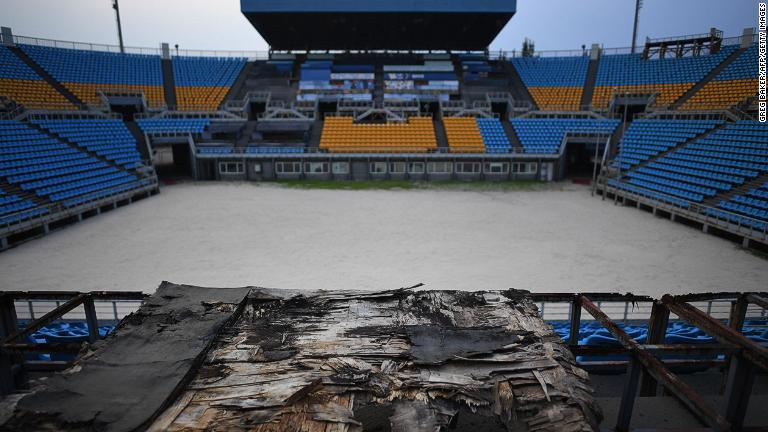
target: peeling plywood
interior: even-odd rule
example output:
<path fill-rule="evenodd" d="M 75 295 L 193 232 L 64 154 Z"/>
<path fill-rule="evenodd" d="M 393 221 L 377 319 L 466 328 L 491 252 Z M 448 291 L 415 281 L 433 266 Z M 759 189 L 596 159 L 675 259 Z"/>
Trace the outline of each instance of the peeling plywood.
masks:
<path fill-rule="evenodd" d="M 196 375 L 179 397 L 157 420 L 150 430 L 192 431 L 197 430 L 220 430 L 353 432 L 367 430 L 416 431 L 460 430 L 581 431 L 594 430 L 601 414 L 592 398 L 587 375 L 575 365 L 574 358 L 549 327 L 538 316 L 534 304 L 521 292 L 469 292 L 397 290 L 381 292 L 331 291 L 306 292 L 254 289 L 237 323 L 221 332 Z"/>

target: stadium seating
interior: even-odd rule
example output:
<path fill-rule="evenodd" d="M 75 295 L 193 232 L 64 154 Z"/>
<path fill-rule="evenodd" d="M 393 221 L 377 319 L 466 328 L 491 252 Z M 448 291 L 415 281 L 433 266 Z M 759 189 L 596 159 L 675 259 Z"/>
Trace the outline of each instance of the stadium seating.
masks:
<path fill-rule="evenodd" d="M 218 155 L 222 155 L 231 154 L 235 151 L 232 146 L 201 146 L 197 148 L 199 154 Z"/>
<path fill-rule="evenodd" d="M 145 118 L 136 120 L 142 131 L 148 134 L 163 134 L 167 135 L 180 134 L 201 134 L 210 126 L 210 119 L 188 118 Z"/>
<path fill-rule="evenodd" d="M 485 147 L 483 137 L 476 121 L 475 117 L 445 117 L 443 121 L 450 153 L 485 153 Z"/>
<path fill-rule="evenodd" d="M 428 117 L 412 117 L 405 123 L 369 124 L 354 124 L 352 117 L 326 117 L 320 142 L 320 148 L 337 153 L 372 152 L 401 153 L 423 153 L 437 148 L 437 144 L 432 119 Z"/>
<path fill-rule="evenodd" d="M 148 104 L 153 107 L 165 106 L 160 56 L 128 54 L 56 48 L 32 45 L 20 45 L 21 49 L 58 81 L 85 103 L 91 105 L 99 105 L 101 101 L 97 93 L 99 91 L 142 91 Z"/>
<path fill-rule="evenodd" d="M 748 97 L 756 95 L 758 86 L 758 71 L 756 66 L 758 62 L 758 49 L 757 44 L 753 44 L 720 72 L 714 79 L 706 84 L 681 106 L 681 109 L 693 110 L 700 109 L 726 109 L 743 101 Z"/>
<path fill-rule="evenodd" d="M 615 161 L 621 169 L 627 170 L 651 158 L 707 131 L 721 123 L 720 121 L 640 119 L 632 122 L 626 131 L 622 140 L 619 145 L 619 153 Z"/>
<path fill-rule="evenodd" d="M 72 206 L 88 201 L 142 186 L 142 181 L 132 174 L 91 156 L 84 152 L 48 136 L 24 123 L 13 121 L 0 121 L 0 175 L 10 183 L 24 190 L 65 206 Z"/>
<path fill-rule="evenodd" d="M 687 144 L 644 166 L 627 173 L 628 183 L 643 188 L 695 202 L 699 202 L 730 190 L 761 174 L 768 172 L 768 125 L 753 121 L 740 121 L 725 126 Z M 748 203 L 726 201 L 720 206 L 729 210 L 740 208 Z M 739 212 L 749 217 L 760 216 L 760 213 L 749 213 L 748 209 Z"/>
<path fill-rule="evenodd" d="M 247 146 L 245 152 L 247 154 L 290 154 L 303 153 L 305 148 L 296 146 Z"/>
<path fill-rule="evenodd" d="M 511 120 L 514 129 L 526 153 L 555 154 L 559 152 L 561 144 L 566 133 L 580 133 L 589 134 L 593 133 L 612 134 L 620 124 L 620 120 L 555 118 L 516 118 Z"/>
<path fill-rule="evenodd" d="M 445 128 L 449 149 L 452 153 L 509 153 L 511 150 L 511 145 L 502 125 L 499 119 L 493 118 L 453 117 L 448 117 L 443 120 Z"/>
<path fill-rule="evenodd" d="M 0 46 L 0 96 L 8 97 L 17 103 L 29 108 L 50 109 L 74 109 L 75 107 L 63 96 L 5 46 Z"/>
<path fill-rule="evenodd" d="M 244 58 L 183 57 L 179 56 L 172 59 L 176 89 L 177 109 L 182 110 L 205 111 L 213 111 L 218 109 L 246 62 Z"/>
<path fill-rule="evenodd" d="M 65 120 L 33 120 L 35 124 L 73 143 L 86 150 L 94 153 L 128 169 L 142 167 L 141 157 L 137 149 L 137 143 L 122 121 L 115 119 L 67 119 Z"/>
<path fill-rule="evenodd" d="M 578 57 L 518 57 L 512 59 L 512 63 L 540 109 L 545 110 L 578 110 L 582 95 L 589 63 L 589 58 L 585 56 Z"/>
<path fill-rule="evenodd" d="M 606 108 L 615 91 L 627 92 L 658 93 L 654 104 L 659 107 L 667 107 L 675 101 L 697 82 L 701 80 L 735 50 L 737 46 L 729 45 L 723 47 L 717 54 L 708 54 L 692 57 L 655 59 L 643 60 L 640 54 L 627 54 L 603 55 L 600 60 L 592 104 L 597 108 Z"/>
<path fill-rule="evenodd" d="M 49 210 L 42 208 L 37 208 L 36 204 L 30 200 L 21 198 L 13 194 L 8 194 L 0 188 L 0 227 L 27 219 L 45 214 Z M 1 152 L 4 147 L 0 147 Z"/>
<path fill-rule="evenodd" d="M 511 145 L 504 129 L 499 119 L 493 118 L 477 118 L 476 121 L 484 143 L 485 147 L 487 153 L 509 153 L 511 149 Z"/>

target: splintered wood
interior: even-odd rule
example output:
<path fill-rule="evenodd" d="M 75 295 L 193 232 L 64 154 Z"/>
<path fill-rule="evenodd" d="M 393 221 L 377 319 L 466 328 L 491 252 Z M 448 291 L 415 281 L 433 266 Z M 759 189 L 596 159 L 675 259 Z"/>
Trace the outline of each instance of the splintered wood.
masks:
<path fill-rule="evenodd" d="M 350 432 L 367 430 L 418 431 L 460 430 L 579 431 L 595 430 L 601 414 L 592 397 L 587 374 L 575 365 L 574 358 L 553 332 L 538 316 L 534 304 L 520 291 L 481 292 L 415 291 L 405 289 L 382 292 L 333 291 L 302 293 L 291 291 L 253 289 L 237 323 L 221 332 L 205 361 L 190 384 L 173 404 L 156 419 L 150 430 L 223 430 Z"/>

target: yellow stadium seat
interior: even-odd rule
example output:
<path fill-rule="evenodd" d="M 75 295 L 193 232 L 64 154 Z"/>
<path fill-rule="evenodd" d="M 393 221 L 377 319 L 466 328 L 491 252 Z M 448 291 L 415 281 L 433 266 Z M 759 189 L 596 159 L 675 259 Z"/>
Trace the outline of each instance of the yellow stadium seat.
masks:
<path fill-rule="evenodd" d="M 24 80 L 0 78 L 0 95 L 5 96 L 28 108 L 37 109 L 72 109 L 76 107 L 71 103 L 60 93 L 46 82 L 41 80 Z"/>
<path fill-rule="evenodd" d="M 325 120 L 319 148 L 338 153 L 371 152 L 400 153 L 423 153 L 437 148 L 437 144 L 431 117 L 412 117 L 405 123 L 369 124 L 354 124 L 352 117 L 329 117 Z"/>

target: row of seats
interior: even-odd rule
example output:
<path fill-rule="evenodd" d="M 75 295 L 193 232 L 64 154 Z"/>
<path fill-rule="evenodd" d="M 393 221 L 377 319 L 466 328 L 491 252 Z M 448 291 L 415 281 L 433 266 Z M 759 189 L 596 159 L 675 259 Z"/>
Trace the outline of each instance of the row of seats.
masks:
<path fill-rule="evenodd" d="M 234 83 L 246 63 L 246 59 L 240 58 L 181 57 L 176 57 L 172 60 L 176 90 L 176 95 L 178 110 L 193 110 L 210 111 L 218 109 L 230 88 Z"/>
<path fill-rule="evenodd" d="M 760 230 L 764 230 L 768 228 L 768 183 L 764 183 L 758 187 L 749 190 L 746 194 L 733 196 L 728 200 L 721 200 L 717 207 L 731 213 L 717 212 L 713 215 L 720 216 L 724 216 L 732 222 L 743 225 L 749 226 Z"/>
<path fill-rule="evenodd" d="M 47 213 L 46 209 L 35 208 L 36 206 L 34 202 L 30 200 L 21 198 L 16 195 L 8 194 L 0 188 L 0 227 Z"/>
<path fill-rule="evenodd" d="M 144 184 L 135 175 L 106 163 L 77 148 L 49 136 L 25 123 L 16 121 L 0 121 L 0 174 L 11 184 L 38 197 L 69 206 L 114 194 L 121 191 L 139 187 Z"/>
<path fill-rule="evenodd" d="M 484 140 L 475 118 L 471 117 L 448 117 L 443 119 L 449 150 L 453 153 L 484 153 L 485 149 Z"/>
<path fill-rule="evenodd" d="M 726 109 L 743 101 L 747 98 L 756 95 L 758 86 L 757 72 L 758 56 L 758 47 L 756 43 L 748 48 L 729 64 L 711 81 L 706 84 L 681 106 L 681 109 Z"/>
<path fill-rule="evenodd" d="M 748 180 L 768 172 L 768 125 L 754 121 L 739 121 L 714 130 L 639 168 L 633 162 L 629 167 L 630 171 L 626 174 L 631 184 L 698 203 L 742 185 Z M 720 207 L 747 216 L 761 218 L 765 210 L 749 200 L 762 198 L 760 196 L 739 198 L 722 202 Z M 673 131 L 680 130 L 674 126 L 679 120 L 668 120 L 666 129 Z M 712 121 L 699 121 L 702 129 L 709 129 L 715 125 Z M 619 162 L 625 167 L 628 163 L 627 156 L 620 156 Z M 663 125 L 657 124 L 659 130 L 665 129 Z M 622 149 L 628 155 L 628 150 Z"/>
<path fill-rule="evenodd" d="M 705 77 L 709 72 L 720 64 L 727 57 L 738 48 L 735 44 L 722 47 L 718 53 L 678 58 L 674 57 L 644 60 L 640 54 L 627 54 L 605 55 L 600 58 L 592 104 L 596 107 L 603 108 L 607 107 L 611 97 L 615 91 L 630 92 L 658 92 L 655 102 L 656 106 L 666 107 L 674 102 L 690 88 Z"/>
<path fill-rule="evenodd" d="M 43 79 L 6 46 L 0 46 L 0 94 L 13 100 L 17 103 L 29 108 L 52 109 L 70 109 L 75 108 L 68 100 Z"/>
<path fill-rule="evenodd" d="M 653 157 L 705 132 L 722 123 L 721 121 L 705 120 L 673 120 L 639 119 L 632 122 L 625 132 L 624 136 L 619 145 L 619 154 L 615 161 L 621 169 L 627 170 Z"/>
<path fill-rule="evenodd" d="M 143 92 L 149 105 L 155 107 L 164 106 L 164 100 L 162 87 L 163 83 L 160 56 L 133 54 L 125 54 L 87 50 L 65 49 L 33 45 L 20 45 L 20 48 L 48 73 L 86 104 L 96 105 L 102 103 L 97 91 L 124 91 Z"/>
<path fill-rule="evenodd" d="M 54 120 L 34 120 L 33 123 L 73 143 L 86 150 L 97 154 L 127 169 L 134 169 L 142 166 L 141 157 L 137 149 L 137 142 L 122 121 L 117 119 L 58 119 Z"/>
<path fill-rule="evenodd" d="M 143 132 L 151 135 L 154 134 L 200 134 L 207 130 L 210 125 L 210 120 L 206 118 L 143 118 L 136 121 Z"/>
<path fill-rule="evenodd" d="M 515 118 L 510 121 L 520 141 L 525 153 L 548 154 L 558 154 L 562 142 L 567 133 L 582 134 L 612 134 L 620 124 L 619 120 L 572 118 Z"/>
<path fill-rule="evenodd" d="M 575 110 L 579 109 L 589 63 L 589 58 L 585 56 L 578 57 L 517 57 L 510 60 L 539 108 L 545 110 Z"/>
<path fill-rule="evenodd" d="M 326 117 L 324 124 L 319 148 L 334 152 L 350 153 L 359 152 L 426 152 L 437 148 L 437 143 L 431 117 L 411 117 L 404 123 L 370 124 L 354 124 L 352 117 Z"/>
<path fill-rule="evenodd" d="M 303 153 L 305 148 L 297 146 L 247 146 L 245 152 L 247 154 L 290 154 Z"/>

